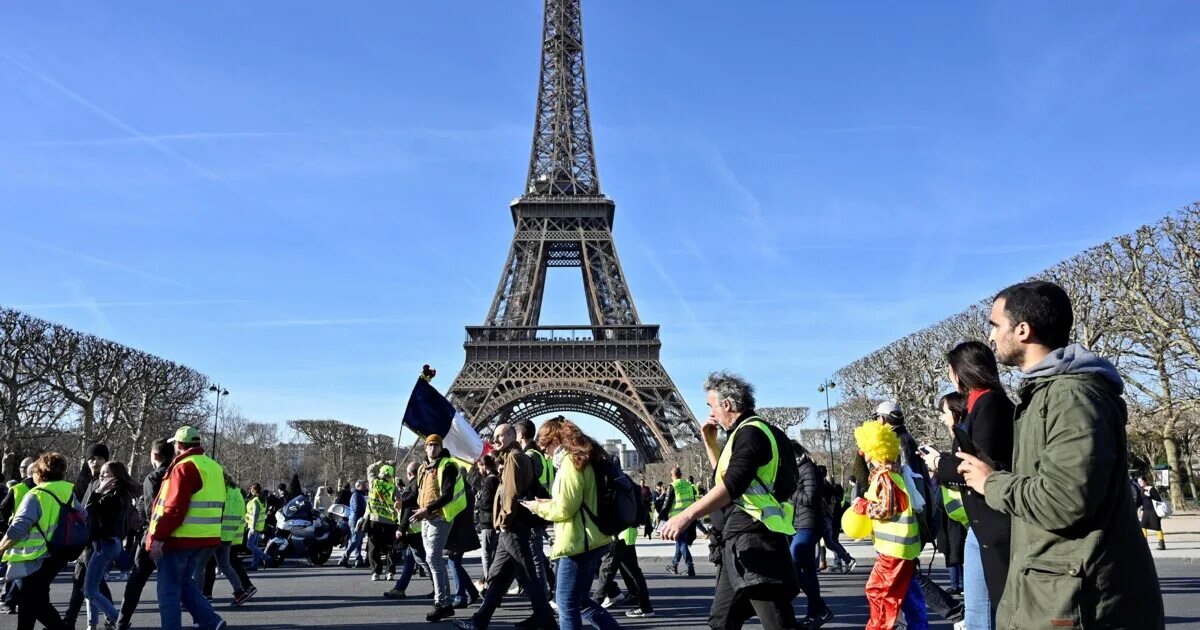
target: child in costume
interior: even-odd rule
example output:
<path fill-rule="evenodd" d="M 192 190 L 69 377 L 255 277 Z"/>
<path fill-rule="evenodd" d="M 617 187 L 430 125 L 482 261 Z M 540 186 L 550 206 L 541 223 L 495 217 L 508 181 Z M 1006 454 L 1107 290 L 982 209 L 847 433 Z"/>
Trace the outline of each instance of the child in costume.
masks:
<path fill-rule="evenodd" d="M 899 462 L 900 442 L 892 428 L 880 421 L 868 421 L 855 430 L 855 440 L 867 463 L 870 472 L 864 497 L 856 499 L 852 507 L 855 513 L 871 518 L 873 544 L 878 556 L 865 588 L 870 614 L 866 630 L 891 630 L 896 627 L 904 599 L 911 583 L 921 547 L 920 532 L 913 505 L 909 498 Z"/>

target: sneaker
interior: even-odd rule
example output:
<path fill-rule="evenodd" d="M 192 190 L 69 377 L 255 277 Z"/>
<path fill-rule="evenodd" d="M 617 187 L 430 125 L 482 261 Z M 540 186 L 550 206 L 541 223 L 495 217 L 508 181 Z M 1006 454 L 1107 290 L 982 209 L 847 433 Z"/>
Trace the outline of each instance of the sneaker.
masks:
<path fill-rule="evenodd" d="M 435 606 L 426 616 L 426 620 L 430 622 L 436 622 L 451 617 L 455 616 L 455 611 L 453 607 L 449 606 Z"/>
<path fill-rule="evenodd" d="M 117 624 L 117 619 L 113 618 L 114 619 L 107 619 L 103 626 L 103 630 L 116 630 Z"/>
<path fill-rule="evenodd" d="M 852 557 L 849 562 L 844 564 L 842 573 L 847 574 L 851 573 L 857 565 L 857 561 Z"/>
<path fill-rule="evenodd" d="M 639 607 L 625 612 L 625 617 L 636 618 L 641 618 L 652 617 L 656 614 L 652 611 L 646 611 Z"/>
<path fill-rule="evenodd" d="M 386 573 L 386 581 L 393 581 L 395 578 L 395 574 L 391 572 L 387 572 L 389 573 Z"/>
<path fill-rule="evenodd" d="M 514 585 L 510 587 L 506 593 L 508 595 L 521 595 L 521 588 L 518 584 L 514 584 Z"/>
<path fill-rule="evenodd" d="M 383 593 L 383 597 L 387 599 L 404 599 L 407 597 L 405 591 L 398 590 L 394 588 Z"/>
<path fill-rule="evenodd" d="M 967 630 L 967 627 L 965 621 L 959 621 L 954 624 L 953 630 Z"/>
<path fill-rule="evenodd" d="M 679 573 L 676 565 L 672 564 L 667 564 L 669 565 L 666 565 L 665 569 L 668 573 L 677 574 Z"/>
<path fill-rule="evenodd" d="M 609 608 L 616 605 L 622 605 L 629 601 L 629 595 L 625 592 L 621 592 L 615 597 L 606 597 L 601 604 L 602 608 Z"/>
<path fill-rule="evenodd" d="M 383 580 L 383 576 L 381 574 L 377 574 L 373 573 L 371 576 L 371 581 L 381 581 Z"/>
<path fill-rule="evenodd" d="M 249 588 L 245 589 L 239 594 L 235 594 L 233 602 L 233 606 L 241 606 L 251 599 L 257 592 L 257 588 L 251 585 Z"/>
<path fill-rule="evenodd" d="M 800 622 L 801 627 L 812 629 L 819 628 L 833 620 L 834 614 L 831 609 L 827 608 L 825 612 L 821 617 L 815 618 L 807 616 Z"/>

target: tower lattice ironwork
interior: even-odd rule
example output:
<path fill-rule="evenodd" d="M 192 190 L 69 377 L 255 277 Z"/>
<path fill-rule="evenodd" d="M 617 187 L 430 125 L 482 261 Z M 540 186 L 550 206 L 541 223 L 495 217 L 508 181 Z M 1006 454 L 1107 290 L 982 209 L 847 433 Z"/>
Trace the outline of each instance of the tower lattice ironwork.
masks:
<path fill-rule="evenodd" d="M 546 0 L 537 107 L 529 170 L 524 194 L 510 205 L 515 232 L 498 288 L 483 326 L 467 326 L 466 364 L 451 386 L 449 397 L 479 428 L 564 411 L 581 412 L 607 421 L 624 432 L 645 461 L 660 461 L 663 454 L 699 437 L 697 422 L 660 361 L 659 326 L 641 323 L 620 264 L 612 236 L 615 204 L 601 193 L 592 138 L 583 53 L 581 0 Z M 582 272 L 590 323 L 571 326 L 541 326 L 540 315 L 547 271 L 551 267 L 578 267 Z"/>

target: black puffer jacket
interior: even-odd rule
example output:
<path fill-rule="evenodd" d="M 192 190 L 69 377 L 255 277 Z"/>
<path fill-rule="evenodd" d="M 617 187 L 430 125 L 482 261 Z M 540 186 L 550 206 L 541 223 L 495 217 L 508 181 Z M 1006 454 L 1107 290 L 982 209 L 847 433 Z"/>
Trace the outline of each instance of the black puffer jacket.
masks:
<path fill-rule="evenodd" d="M 820 476 L 816 465 L 806 453 L 797 460 L 798 470 L 798 476 L 796 492 L 792 495 L 792 501 L 795 507 L 793 526 L 797 529 L 819 529 L 823 528 L 824 504 L 823 481 Z"/>

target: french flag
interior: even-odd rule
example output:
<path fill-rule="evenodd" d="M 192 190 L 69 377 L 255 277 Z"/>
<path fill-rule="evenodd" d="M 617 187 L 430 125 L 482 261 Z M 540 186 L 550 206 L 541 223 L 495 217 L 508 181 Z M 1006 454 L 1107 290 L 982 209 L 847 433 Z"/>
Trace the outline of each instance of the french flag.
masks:
<path fill-rule="evenodd" d="M 455 409 L 451 402 L 435 389 L 426 378 L 418 378 L 410 396 L 403 419 L 403 423 L 421 436 L 438 435 L 443 438 L 443 446 L 449 450 L 451 455 L 457 458 L 473 462 L 494 449 L 490 443 L 485 443 L 476 431 L 467 420 L 463 412 Z"/>

